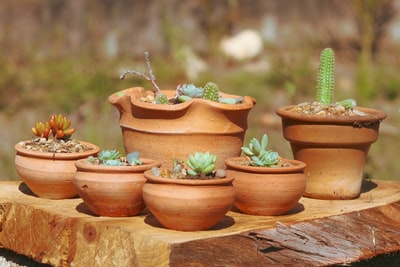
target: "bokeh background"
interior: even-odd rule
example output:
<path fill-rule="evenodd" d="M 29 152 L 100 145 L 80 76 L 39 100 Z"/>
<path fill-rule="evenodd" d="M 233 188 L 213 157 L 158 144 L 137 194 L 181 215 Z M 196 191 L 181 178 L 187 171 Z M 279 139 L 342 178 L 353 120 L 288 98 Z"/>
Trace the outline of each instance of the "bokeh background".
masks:
<path fill-rule="evenodd" d="M 366 178 L 400 180 L 399 150 L 400 98 L 399 94 L 400 78 L 400 0 L 268 0 L 193 0 L 189 1 L 171 0 L 82 0 L 76 1 L 54 0 L 1 0 L 0 7 L 0 180 L 19 180 L 14 168 L 14 143 L 31 138 L 30 129 L 36 121 L 46 121 L 52 113 L 62 113 L 70 117 L 77 132 L 73 137 L 98 144 L 102 148 L 115 148 L 123 150 L 117 110 L 107 102 L 108 96 L 116 91 L 135 86 L 152 87 L 148 81 L 132 76 L 120 81 L 119 76 L 124 70 L 131 69 L 147 72 L 143 53 L 148 50 L 158 83 L 162 88 L 171 89 L 182 83 L 192 83 L 202 86 L 208 81 L 215 81 L 225 93 L 254 96 L 258 103 L 250 114 L 246 142 L 253 136 L 260 137 L 265 131 L 270 137 L 270 148 L 278 151 L 283 157 L 292 157 L 288 142 L 282 138 L 280 119 L 274 112 L 279 106 L 314 100 L 319 55 L 323 48 L 332 47 L 336 54 L 336 100 L 354 97 L 360 105 L 383 110 L 389 115 L 382 125 L 380 138 L 371 148 L 365 172 Z"/>

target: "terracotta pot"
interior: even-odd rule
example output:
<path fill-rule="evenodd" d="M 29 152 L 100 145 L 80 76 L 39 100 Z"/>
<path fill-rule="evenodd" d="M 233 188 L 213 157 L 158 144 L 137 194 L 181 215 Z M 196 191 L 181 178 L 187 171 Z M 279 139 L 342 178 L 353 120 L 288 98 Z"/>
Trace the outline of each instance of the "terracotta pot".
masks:
<path fill-rule="evenodd" d="M 292 166 L 275 168 L 269 167 L 260 167 L 244 165 L 237 163 L 246 159 L 242 157 L 229 158 L 225 162 L 227 168 L 226 172 L 230 177 L 234 178 L 233 185 L 236 193 L 235 206 L 242 212 L 248 214 L 269 216 L 280 215 L 284 214 L 296 206 L 304 192 L 306 185 L 306 177 L 303 171 L 307 164 L 294 160 L 286 159 L 284 160 L 292 164 Z"/>
<path fill-rule="evenodd" d="M 139 214 L 145 207 L 142 195 L 142 189 L 146 180 L 144 177 L 143 172 L 154 167 L 160 167 L 160 163 L 154 160 L 141 158 L 143 165 L 131 166 L 107 166 L 95 165 L 88 163 L 86 159 L 82 159 L 75 162 L 77 170 L 73 183 L 78 193 L 82 198 L 84 202 L 94 214 L 101 216 L 117 217 L 128 216 L 133 216 Z"/>
<path fill-rule="evenodd" d="M 77 193 L 72 183 L 76 170 L 75 165 L 75 161 L 79 159 L 86 158 L 92 155 L 97 155 L 100 149 L 96 145 L 81 141 L 79 142 L 92 148 L 92 150 L 84 152 L 74 153 L 61 153 L 37 152 L 23 148 L 19 143 L 15 145 L 16 154 L 15 161 L 16 171 L 20 177 L 34 194 L 42 198 L 53 199 L 64 199 L 76 197 Z"/>
<path fill-rule="evenodd" d="M 294 158 L 307 164 L 305 171 L 307 178 L 307 185 L 304 195 L 312 198 L 329 199 L 352 199 L 357 198 L 360 194 L 365 161 L 371 144 L 375 142 L 378 138 L 380 122 L 386 117 L 385 113 L 379 110 L 364 108 L 357 108 L 357 109 L 371 115 L 365 116 L 322 116 L 298 114 L 288 111 L 295 106 L 287 106 L 279 108 L 276 112 L 282 118 L 283 134 L 285 138 L 290 142 Z"/>
<path fill-rule="evenodd" d="M 140 87 L 135 87 L 112 94 L 107 101 L 112 104 L 120 111 L 120 122 L 126 154 L 136 150 L 140 152 L 143 157 L 160 160 L 164 166 L 168 167 L 172 166 L 171 159 L 175 158 L 184 160 L 194 151 L 209 152 L 217 155 L 218 160 L 216 164 L 216 168 L 224 168 L 224 158 L 240 155 L 242 144 L 247 127 L 247 118 L 249 111 L 255 106 L 255 100 L 249 96 L 245 96 L 242 104 L 223 104 L 202 99 L 194 99 L 183 103 L 172 105 L 162 105 L 143 102 L 139 99 L 153 93 Z M 165 90 L 162 92 L 171 98 L 175 95 L 175 90 Z M 240 97 L 235 95 L 221 94 L 225 97 Z"/>
<path fill-rule="evenodd" d="M 228 177 L 220 179 L 198 180 L 176 179 L 162 178 L 153 175 L 151 171 L 144 172 L 147 181 L 143 188 L 143 198 L 148 208 L 158 221 L 165 227 L 169 229 L 184 231 L 192 231 L 205 230 L 210 228 L 219 222 L 232 207 L 234 200 L 234 190 L 232 184 L 232 178 Z"/>

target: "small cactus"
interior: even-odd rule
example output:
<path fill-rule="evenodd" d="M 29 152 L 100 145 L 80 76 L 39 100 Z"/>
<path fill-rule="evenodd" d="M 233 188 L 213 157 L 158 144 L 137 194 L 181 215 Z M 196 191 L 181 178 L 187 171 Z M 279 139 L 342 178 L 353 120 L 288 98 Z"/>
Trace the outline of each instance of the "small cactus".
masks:
<path fill-rule="evenodd" d="M 334 88 L 334 78 L 335 58 L 334 51 L 330 48 L 325 48 L 321 53 L 320 59 L 318 76 L 317 81 L 317 93 L 316 97 L 318 102 L 323 105 L 331 105 L 333 100 Z M 348 99 L 335 103 L 336 106 L 339 105 L 343 106 L 346 109 L 353 109 L 356 105 L 356 101 L 353 99 Z"/>
<path fill-rule="evenodd" d="M 330 48 L 325 48 L 321 53 L 320 60 L 318 76 L 317 83 L 317 101 L 324 105 L 330 105 L 332 102 L 334 87 L 334 70 L 335 62 L 334 51 Z"/>
<path fill-rule="evenodd" d="M 343 100 L 335 103 L 336 106 L 342 106 L 346 109 L 351 109 L 355 107 L 357 105 L 355 100 L 353 99 L 345 99 L 347 100 Z"/>
<path fill-rule="evenodd" d="M 219 102 L 219 91 L 217 83 L 209 82 L 204 86 L 203 90 L 203 94 L 202 98 L 205 99 L 217 102 Z"/>
<path fill-rule="evenodd" d="M 204 177 L 210 174 L 214 171 L 217 158 L 217 156 L 213 154 L 211 154 L 207 151 L 206 153 L 195 152 L 194 154 L 190 155 L 186 163 L 190 169 L 187 170 L 187 173 L 192 176 L 200 175 L 200 177 Z"/>
<path fill-rule="evenodd" d="M 276 166 L 279 162 L 279 155 L 277 152 L 269 150 L 267 152 L 266 148 L 268 143 L 268 137 L 265 133 L 261 139 L 261 143 L 257 138 L 252 138 L 250 142 L 248 147 L 243 147 L 241 148 L 243 153 L 251 158 L 250 165 L 254 166 L 267 167 L 271 167 Z"/>

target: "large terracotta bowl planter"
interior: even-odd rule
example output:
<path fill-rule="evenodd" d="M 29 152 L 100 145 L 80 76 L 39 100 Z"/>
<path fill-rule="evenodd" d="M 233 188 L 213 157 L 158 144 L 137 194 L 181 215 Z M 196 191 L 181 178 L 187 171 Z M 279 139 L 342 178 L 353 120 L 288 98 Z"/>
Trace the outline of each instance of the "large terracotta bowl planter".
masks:
<path fill-rule="evenodd" d="M 141 158 L 143 165 L 131 166 L 110 166 L 94 165 L 87 162 L 87 159 L 82 159 L 75 162 L 77 170 L 73 183 L 78 193 L 89 208 L 93 213 L 99 216 L 119 217 L 132 216 L 139 214 L 145 207 L 142 195 L 142 190 L 143 186 L 146 181 L 143 174 L 147 170 L 161 165 L 158 161 Z"/>
<path fill-rule="evenodd" d="M 79 142 L 92 148 L 91 150 L 85 152 L 69 153 L 36 152 L 31 150 L 26 149 L 19 143 L 15 145 L 16 154 L 15 159 L 15 164 L 16 170 L 21 179 L 36 196 L 49 199 L 66 199 L 76 197 L 77 193 L 72 182 L 76 172 L 75 161 L 84 158 L 97 155 L 100 149 L 96 145 L 81 141 Z"/>
<path fill-rule="evenodd" d="M 234 205 L 242 212 L 247 214 L 269 216 L 281 215 L 286 213 L 293 208 L 294 208 L 302 196 L 304 192 L 306 184 L 306 178 L 304 171 L 306 164 L 297 160 L 284 159 L 293 166 L 283 167 L 260 167 L 243 165 L 239 163 L 245 159 L 242 157 L 235 157 L 224 160 L 227 167 L 226 174 L 234 179 L 233 184 L 236 195 Z"/>
<path fill-rule="evenodd" d="M 183 231 L 192 231 L 207 230 L 218 223 L 232 207 L 235 193 L 232 184 L 232 178 L 228 177 L 220 179 L 197 180 L 177 179 L 164 178 L 155 176 L 151 171 L 144 172 L 147 181 L 143 188 L 143 198 L 148 208 L 154 216 L 165 228 Z"/>
<path fill-rule="evenodd" d="M 247 127 L 247 118 L 249 111 L 256 105 L 253 97 L 245 96 L 242 104 L 224 104 L 201 99 L 193 99 L 183 103 L 172 105 L 162 105 L 143 102 L 139 99 L 153 93 L 139 87 L 135 87 L 120 91 L 109 96 L 108 101 L 116 107 L 120 113 L 120 125 L 122 132 L 125 151 L 129 153 L 135 150 L 139 151 L 143 157 L 160 160 L 164 166 L 171 166 L 171 159 L 185 159 L 194 151 L 208 151 L 213 154 L 217 154 L 218 160 L 215 168 L 224 168 L 224 158 L 240 155 L 244 137 Z M 173 97 L 175 93 L 174 89 L 161 91 L 169 97 Z M 235 95 L 222 94 L 223 97 L 240 97 Z"/>
<path fill-rule="evenodd" d="M 370 145 L 378 139 L 380 122 L 387 116 L 384 112 L 378 110 L 365 108 L 356 108 L 359 110 L 370 115 L 366 116 L 321 116 L 300 114 L 289 111 L 295 106 L 286 106 L 279 108 L 276 112 L 282 118 L 283 135 L 290 143 L 293 155 L 295 159 L 305 162 L 307 165 L 305 172 L 307 176 L 307 184 L 304 196 L 322 199 L 352 199 L 357 198 L 360 194 L 364 168 Z"/>

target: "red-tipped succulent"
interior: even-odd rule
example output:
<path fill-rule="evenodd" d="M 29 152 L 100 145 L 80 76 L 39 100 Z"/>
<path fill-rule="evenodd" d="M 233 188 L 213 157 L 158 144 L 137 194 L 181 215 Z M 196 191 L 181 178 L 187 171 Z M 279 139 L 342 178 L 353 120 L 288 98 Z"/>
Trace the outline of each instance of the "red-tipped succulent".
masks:
<path fill-rule="evenodd" d="M 60 114 L 57 115 L 52 115 L 49 121 L 49 122 L 44 123 L 40 122 L 36 122 L 35 125 L 36 126 L 32 128 L 32 132 L 35 136 L 42 137 L 48 139 L 51 134 L 53 135 L 55 139 L 69 139 L 74 132 L 75 132 L 75 128 L 70 128 L 71 124 L 71 121 L 64 116 Z"/>

